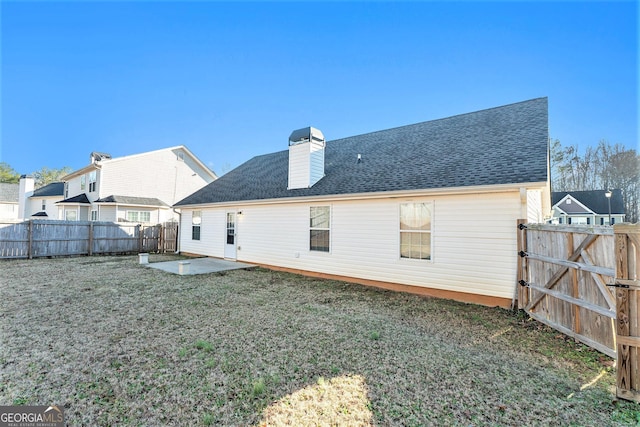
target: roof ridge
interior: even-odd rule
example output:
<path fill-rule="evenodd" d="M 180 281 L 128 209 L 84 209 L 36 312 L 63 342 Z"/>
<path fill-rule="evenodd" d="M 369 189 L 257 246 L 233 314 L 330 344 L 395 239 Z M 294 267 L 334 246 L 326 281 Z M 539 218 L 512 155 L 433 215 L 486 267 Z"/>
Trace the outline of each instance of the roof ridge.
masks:
<path fill-rule="evenodd" d="M 482 109 L 470 112 L 457 114 L 450 116 L 409 124 L 397 126 L 385 129 L 358 134 L 326 141 L 329 142 L 333 142 L 351 138 L 364 136 L 384 132 L 402 129 L 416 126 L 455 118 L 485 112 L 492 110 L 500 109 L 517 105 L 549 98 L 545 96 L 517 102 L 506 104 L 499 106 Z"/>

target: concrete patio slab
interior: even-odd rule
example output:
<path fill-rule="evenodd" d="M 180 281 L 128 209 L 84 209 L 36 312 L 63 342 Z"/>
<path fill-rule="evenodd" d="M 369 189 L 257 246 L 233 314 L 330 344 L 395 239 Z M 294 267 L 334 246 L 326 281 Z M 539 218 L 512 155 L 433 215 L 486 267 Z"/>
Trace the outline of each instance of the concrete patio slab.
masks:
<path fill-rule="evenodd" d="M 239 262 L 221 259 L 211 258 L 193 258 L 176 261 L 169 261 L 146 264 L 149 267 L 162 270 L 170 273 L 184 275 L 191 275 L 213 273 L 232 270 L 254 268 L 255 265 Z"/>

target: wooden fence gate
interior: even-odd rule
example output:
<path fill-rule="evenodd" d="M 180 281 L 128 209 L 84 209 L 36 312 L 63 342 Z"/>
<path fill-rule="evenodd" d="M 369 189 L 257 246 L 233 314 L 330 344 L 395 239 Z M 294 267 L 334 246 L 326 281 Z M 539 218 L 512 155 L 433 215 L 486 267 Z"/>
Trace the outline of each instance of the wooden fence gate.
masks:
<path fill-rule="evenodd" d="M 616 277 L 615 282 L 617 309 L 617 396 L 626 399 L 640 402 L 640 322 L 639 318 L 640 296 L 640 225 L 619 224 L 614 227 L 616 246 Z"/>
<path fill-rule="evenodd" d="M 162 224 L 161 245 L 161 252 L 166 253 L 172 253 L 177 252 L 178 234 L 178 221 L 170 221 Z"/>
<path fill-rule="evenodd" d="M 611 227 L 591 227 L 530 224 L 518 221 L 518 250 L 520 255 L 518 273 L 518 308 L 524 309 L 531 317 L 612 357 L 616 358 L 616 297 L 607 285 L 613 284 L 615 272 L 615 256 L 613 231 Z"/>

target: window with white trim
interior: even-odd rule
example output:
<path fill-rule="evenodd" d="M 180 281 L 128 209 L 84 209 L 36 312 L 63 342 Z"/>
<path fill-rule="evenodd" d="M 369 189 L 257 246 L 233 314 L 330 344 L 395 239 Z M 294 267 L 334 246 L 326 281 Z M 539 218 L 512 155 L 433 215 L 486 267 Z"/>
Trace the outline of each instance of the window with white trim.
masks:
<path fill-rule="evenodd" d="M 428 260 L 431 259 L 432 252 L 431 248 L 432 232 L 432 223 L 433 203 L 404 203 L 400 205 L 400 219 L 399 223 L 400 241 L 400 257 L 404 258 Z"/>
<path fill-rule="evenodd" d="M 80 188 L 81 190 L 85 190 L 86 188 L 86 175 L 82 175 L 80 178 Z"/>
<path fill-rule="evenodd" d="M 65 210 L 65 220 L 70 221 L 76 221 L 77 219 L 77 211 L 75 210 Z"/>
<path fill-rule="evenodd" d="M 95 192 L 96 190 L 97 172 L 95 171 L 91 171 L 89 174 L 89 192 Z"/>
<path fill-rule="evenodd" d="M 91 213 L 91 221 L 97 221 L 98 219 L 98 211 L 96 210 L 92 210 Z"/>
<path fill-rule="evenodd" d="M 150 212 L 146 211 L 127 211 L 127 218 L 126 216 L 127 221 L 132 222 L 149 223 L 150 221 Z"/>
<path fill-rule="evenodd" d="M 201 212 L 202 211 L 198 210 L 192 212 L 192 240 L 200 240 L 201 222 Z"/>
<path fill-rule="evenodd" d="M 42 199 L 41 208 L 42 211 L 46 211 L 46 199 Z"/>
<path fill-rule="evenodd" d="M 312 206 L 310 209 L 310 251 L 330 252 L 330 206 Z"/>

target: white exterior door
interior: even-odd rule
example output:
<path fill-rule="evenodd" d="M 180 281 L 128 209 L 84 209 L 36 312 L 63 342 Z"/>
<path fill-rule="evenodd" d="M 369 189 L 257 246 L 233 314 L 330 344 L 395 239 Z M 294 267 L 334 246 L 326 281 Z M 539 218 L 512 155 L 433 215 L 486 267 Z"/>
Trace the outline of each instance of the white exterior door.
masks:
<path fill-rule="evenodd" d="M 236 226 L 236 212 L 226 212 L 226 231 L 225 246 L 224 257 L 228 259 L 233 259 L 234 261 L 237 257 L 237 249 Z"/>

